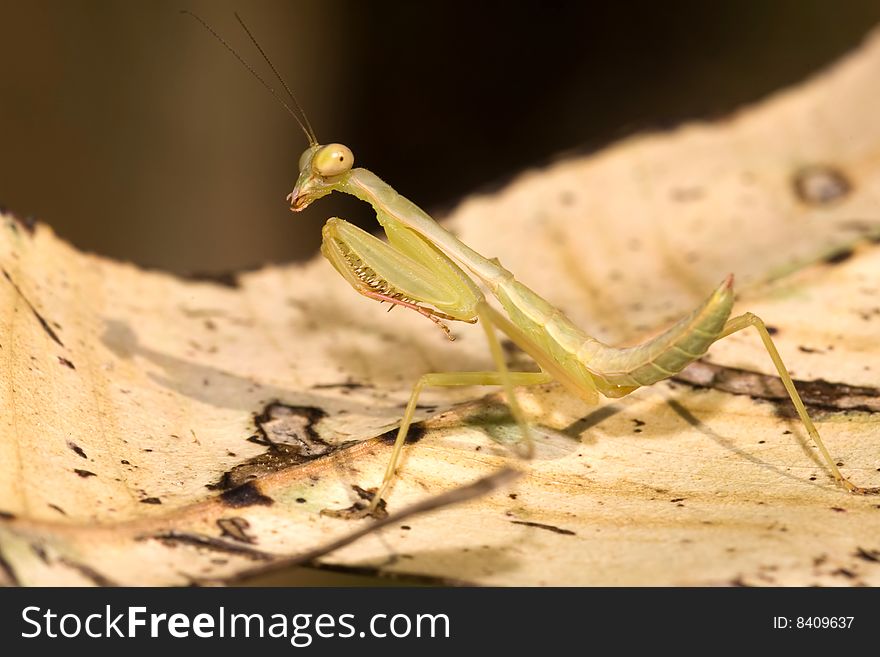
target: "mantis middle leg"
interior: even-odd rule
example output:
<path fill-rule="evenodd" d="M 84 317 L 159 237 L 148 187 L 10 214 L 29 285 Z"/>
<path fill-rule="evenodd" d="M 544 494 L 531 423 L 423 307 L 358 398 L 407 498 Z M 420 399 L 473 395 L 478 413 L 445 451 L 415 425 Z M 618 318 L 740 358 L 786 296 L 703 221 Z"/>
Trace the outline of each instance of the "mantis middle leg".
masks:
<path fill-rule="evenodd" d="M 420 394 L 425 386 L 436 386 L 440 387 L 485 385 L 500 386 L 504 388 L 511 412 L 520 428 L 526 447 L 526 458 L 533 456 L 533 442 L 523 413 L 515 395 L 514 386 L 535 385 L 552 382 L 553 377 L 545 372 L 512 372 L 507 368 L 493 322 L 487 313 L 479 311 L 478 316 L 486 334 L 490 349 L 497 371 L 459 372 L 431 373 L 421 376 L 414 386 L 397 434 L 390 459 L 385 471 L 382 482 L 369 507 L 370 513 L 374 510 L 393 482 L 403 446 L 410 428 Z"/>

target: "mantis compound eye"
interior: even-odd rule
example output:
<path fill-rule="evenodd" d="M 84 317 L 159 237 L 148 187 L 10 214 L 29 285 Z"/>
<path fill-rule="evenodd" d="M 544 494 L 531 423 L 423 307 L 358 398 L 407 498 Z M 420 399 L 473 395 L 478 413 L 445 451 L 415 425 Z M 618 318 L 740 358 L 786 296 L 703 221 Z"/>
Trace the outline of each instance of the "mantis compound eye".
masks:
<path fill-rule="evenodd" d="M 312 165 L 315 171 L 320 175 L 324 177 L 330 177 L 339 175 L 348 171 L 352 168 L 354 161 L 354 157 L 352 151 L 343 144 L 333 143 L 325 146 L 318 150 L 312 161 Z"/>

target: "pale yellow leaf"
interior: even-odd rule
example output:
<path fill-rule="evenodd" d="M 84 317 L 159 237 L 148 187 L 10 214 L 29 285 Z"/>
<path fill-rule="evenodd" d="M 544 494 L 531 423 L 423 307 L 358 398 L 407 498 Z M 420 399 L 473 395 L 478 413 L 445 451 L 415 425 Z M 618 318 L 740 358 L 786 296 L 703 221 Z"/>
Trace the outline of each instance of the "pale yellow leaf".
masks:
<path fill-rule="evenodd" d="M 0 228 L 0 364 L 0 578 L 23 584 L 178 584 L 235 579 L 280 557 L 306 553 L 367 524 L 320 515 L 321 509 L 350 507 L 359 498 L 355 488 L 378 485 L 390 451 L 384 434 L 395 427 L 414 380 L 425 371 L 481 370 L 492 366 L 479 327 L 460 327 L 454 344 L 415 313 L 392 312 L 356 296 L 324 260 L 239 275 L 233 286 L 189 281 L 78 252 L 40 224 L 33 233 L 8 215 Z M 602 340 L 629 342 L 650 334 L 692 307 L 732 271 L 742 292 L 736 310 L 757 312 L 772 326 L 783 357 L 797 379 L 831 381 L 808 387 L 807 401 L 830 450 L 856 484 L 880 486 L 880 440 L 877 429 L 880 304 L 880 251 L 872 242 L 880 223 L 880 39 L 877 35 L 859 51 L 819 77 L 724 120 L 627 140 L 593 156 L 572 158 L 523 175 L 495 194 L 470 198 L 446 224 L 482 254 L 495 257 Z M 420 440 L 407 450 L 400 477 L 387 501 L 391 511 L 515 464 L 528 471 L 512 488 L 389 527 L 320 559 L 324 565 L 445 582 L 489 584 L 880 584 L 880 498 L 849 496 L 835 486 L 769 377 L 773 369 L 756 335 L 743 333 L 715 345 L 707 358 L 671 381 L 589 409 L 555 385 L 522 391 L 522 402 L 537 430 L 537 458 L 519 463 L 507 445 L 518 437 L 498 396 L 472 389 L 427 391 Z"/>

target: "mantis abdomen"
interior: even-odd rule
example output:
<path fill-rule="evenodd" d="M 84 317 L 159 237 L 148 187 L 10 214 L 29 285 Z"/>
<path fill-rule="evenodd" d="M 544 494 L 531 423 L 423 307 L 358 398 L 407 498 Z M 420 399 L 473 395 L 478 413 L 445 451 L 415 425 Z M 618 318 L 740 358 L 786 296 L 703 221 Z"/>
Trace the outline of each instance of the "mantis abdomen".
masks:
<path fill-rule="evenodd" d="M 620 397 L 642 386 L 648 386 L 673 375 L 704 354 L 712 343 L 718 339 L 730 314 L 733 302 L 732 277 L 728 277 L 706 301 L 663 333 L 637 346 L 625 348 L 611 347 L 588 335 L 576 326 L 560 311 L 539 297 L 527 287 L 511 277 L 496 286 L 495 294 L 512 320 L 527 337 L 547 353 L 574 378 L 587 382 L 608 397 Z"/>

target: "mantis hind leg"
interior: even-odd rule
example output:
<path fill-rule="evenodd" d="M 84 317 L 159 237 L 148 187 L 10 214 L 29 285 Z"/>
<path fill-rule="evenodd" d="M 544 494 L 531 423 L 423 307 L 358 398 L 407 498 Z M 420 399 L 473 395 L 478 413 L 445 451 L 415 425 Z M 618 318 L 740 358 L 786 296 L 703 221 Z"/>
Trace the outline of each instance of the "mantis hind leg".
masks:
<path fill-rule="evenodd" d="M 383 480 L 369 507 L 368 512 L 373 512 L 393 482 L 402 449 L 414 416 L 419 396 L 425 386 L 467 386 L 482 385 L 503 386 L 511 412 L 520 428 L 526 445 L 526 457 L 530 458 L 533 453 L 533 443 L 529 429 L 514 392 L 514 386 L 543 384 L 552 381 L 553 377 L 545 372 L 510 372 L 504 360 L 501 346 L 496 334 L 494 325 L 487 314 L 478 311 L 479 318 L 484 328 L 497 371 L 430 373 L 422 376 L 414 386 L 397 434 L 390 459 L 384 474 Z"/>
<path fill-rule="evenodd" d="M 751 326 L 757 330 L 768 353 L 796 410 L 798 415 L 811 439 L 818 448 L 821 455 L 836 481 L 848 491 L 857 494 L 875 494 L 880 493 L 880 489 L 858 487 L 842 475 L 820 437 L 790 376 L 763 321 L 757 316 L 751 313 L 745 314 L 729 319 L 725 325 L 718 339 L 726 337 Z"/>

